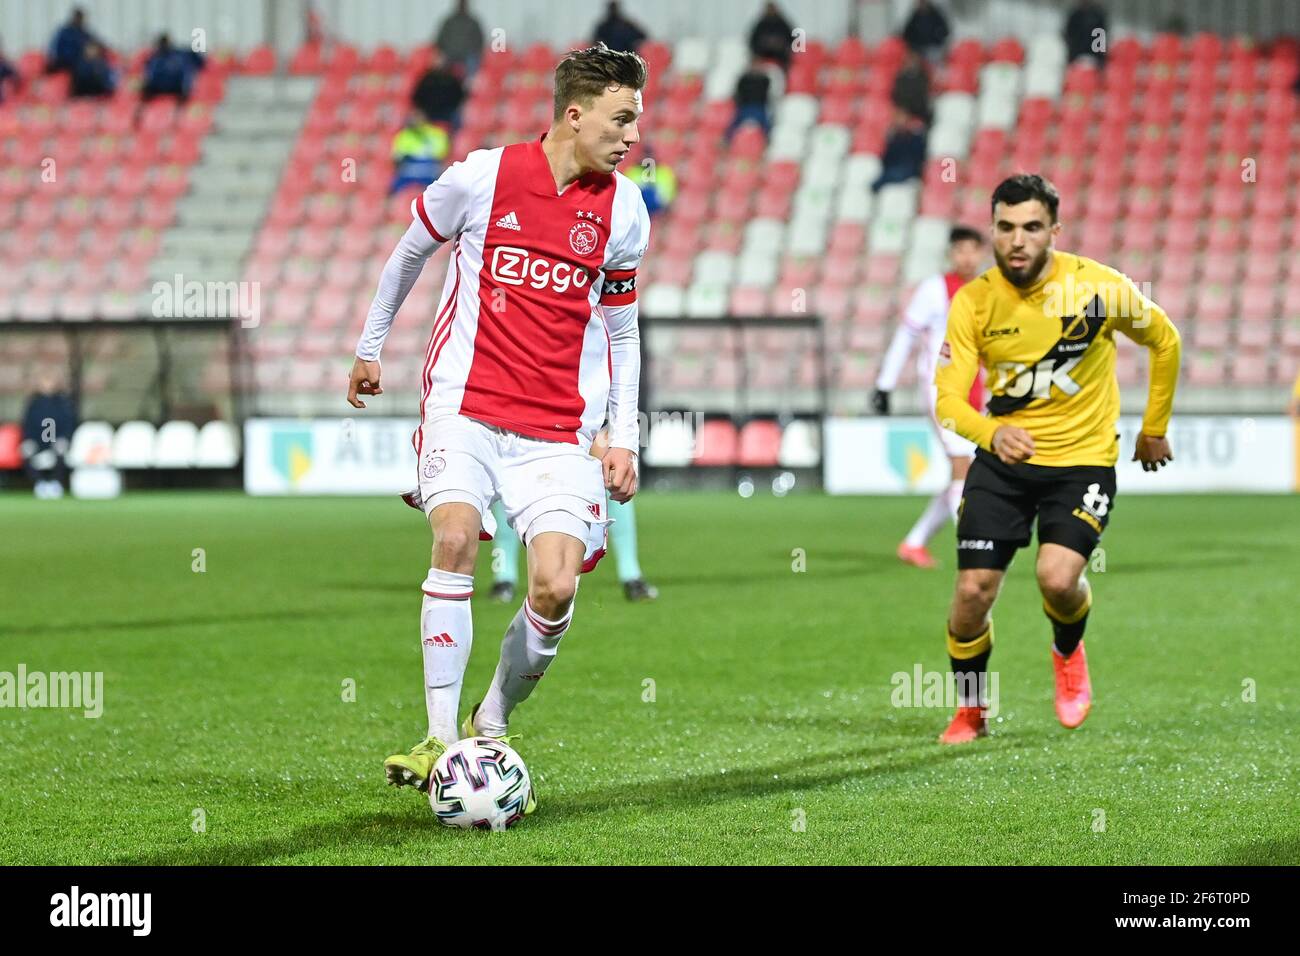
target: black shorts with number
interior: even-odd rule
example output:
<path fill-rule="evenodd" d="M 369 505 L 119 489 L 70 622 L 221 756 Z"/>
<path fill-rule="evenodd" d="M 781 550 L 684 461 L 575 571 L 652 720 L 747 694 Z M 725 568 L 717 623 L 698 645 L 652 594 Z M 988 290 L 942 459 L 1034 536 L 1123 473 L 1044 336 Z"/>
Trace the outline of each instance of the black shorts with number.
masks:
<path fill-rule="evenodd" d="M 1026 464 L 1006 465 L 988 451 L 978 449 L 965 481 L 957 528 L 958 568 L 1006 569 L 1016 550 L 1029 544 L 1035 517 L 1039 544 L 1052 543 L 1064 546 L 1088 557 L 1097 545 L 1113 511 L 1116 488 L 1115 468 L 1108 466 L 1047 466 Z"/>

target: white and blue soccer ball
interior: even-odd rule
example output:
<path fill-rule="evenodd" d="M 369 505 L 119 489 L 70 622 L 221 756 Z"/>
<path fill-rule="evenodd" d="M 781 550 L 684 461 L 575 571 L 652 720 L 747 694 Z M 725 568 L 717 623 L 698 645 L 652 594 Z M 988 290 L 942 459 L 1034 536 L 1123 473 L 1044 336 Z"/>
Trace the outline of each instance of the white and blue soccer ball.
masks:
<path fill-rule="evenodd" d="M 530 776 L 524 763 L 516 751 L 503 741 L 486 737 L 475 737 L 461 740 L 451 745 L 435 764 L 430 777 L 428 793 L 434 814 L 444 826 L 468 829 L 505 830 L 522 819 L 532 788 Z"/>

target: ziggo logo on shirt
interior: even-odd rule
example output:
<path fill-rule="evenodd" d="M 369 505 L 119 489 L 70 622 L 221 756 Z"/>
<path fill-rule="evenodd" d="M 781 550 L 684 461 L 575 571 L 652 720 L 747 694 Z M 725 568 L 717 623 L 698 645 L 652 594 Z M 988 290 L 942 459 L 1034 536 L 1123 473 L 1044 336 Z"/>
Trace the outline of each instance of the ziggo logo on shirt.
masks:
<path fill-rule="evenodd" d="M 555 293 L 563 293 L 571 287 L 581 289 L 589 283 L 590 277 L 585 267 L 576 267 L 564 262 L 554 263 L 543 257 L 533 257 L 528 250 L 516 247 L 500 246 L 494 249 L 490 267 L 490 275 L 501 283 L 519 286 L 526 283 L 533 288 L 541 290 L 549 286 Z"/>

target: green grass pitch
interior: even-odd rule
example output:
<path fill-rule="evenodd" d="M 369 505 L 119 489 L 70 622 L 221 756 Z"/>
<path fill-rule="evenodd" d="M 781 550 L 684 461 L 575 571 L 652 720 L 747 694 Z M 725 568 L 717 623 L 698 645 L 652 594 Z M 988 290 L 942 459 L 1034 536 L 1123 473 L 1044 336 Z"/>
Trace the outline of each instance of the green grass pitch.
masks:
<path fill-rule="evenodd" d="M 0 497 L 0 671 L 103 671 L 103 717 L 56 709 L 0 709 L 0 864 L 600 863 L 1198 864 L 1299 862 L 1300 645 L 1295 602 L 1300 571 L 1300 498 L 1218 496 L 1118 499 L 1087 637 L 1095 692 L 1093 712 L 1079 731 L 1064 731 L 1053 717 L 1049 635 L 1025 551 L 1013 567 L 995 614 L 1001 715 L 992 738 L 957 749 L 936 745 L 948 709 L 892 707 L 893 673 L 947 668 L 942 631 L 954 574 L 951 530 L 935 542 L 945 567 L 929 574 L 897 564 L 892 549 L 924 503 L 916 499 L 685 495 L 638 498 L 643 568 L 663 592 L 656 605 L 627 605 L 608 559 L 582 586 L 574 624 L 547 678 L 511 725 L 539 787 L 540 811 L 504 835 L 441 830 L 422 795 L 384 786 L 381 758 L 420 739 L 425 724 L 416 620 L 430 537 L 418 517 L 395 499 L 262 500 L 222 494 L 137 494 L 111 504 Z M 491 603 L 475 598 L 476 641 L 463 704 L 478 700 L 494 668 L 500 636 L 514 610 Z M 486 584 L 490 551 L 482 548 L 479 584 Z M 344 681 L 355 681 L 356 701 L 344 701 Z"/>

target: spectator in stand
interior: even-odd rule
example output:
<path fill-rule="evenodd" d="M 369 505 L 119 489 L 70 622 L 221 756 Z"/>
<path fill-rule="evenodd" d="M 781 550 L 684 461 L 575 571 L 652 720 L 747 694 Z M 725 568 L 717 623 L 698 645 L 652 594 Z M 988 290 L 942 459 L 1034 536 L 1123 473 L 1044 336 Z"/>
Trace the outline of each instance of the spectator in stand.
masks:
<path fill-rule="evenodd" d="M 4 102 L 6 83 L 14 93 L 20 92 L 22 85 L 22 79 L 16 68 L 7 59 L 1 47 L 0 50 L 0 103 Z"/>
<path fill-rule="evenodd" d="M 68 21 L 54 35 L 47 54 L 46 73 L 64 72 L 74 73 L 77 66 L 83 61 L 87 46 L 94 42 L 104 49 L 105 45 L 86 28 L 84 11 L 80 7 L 74 8 Z"/>
<path fill-rule="evenodd" d="M 772 124 L 770 107 L 772 80 L 758 61 L 754 60 L 737 81 L 734 97 L 736 109 L 734 117 L 725 135 L 729 141 L 737 129 L 746 122 L 756 123 L 762 127 L 765 136 L 769 136 Z"/>
<path fill-rule="evenodd" d="M 427 186 L 437 178 L 450 149 L 450 137 L 445 127 L 427 122 L 419 111 L 412 111 L 408 117 L 406 125 L 394 138 L 392 146 L 392 156 L 395 168 L 393 181 L 390 187 L 390 194 L 395 194 L 408 185 Z"/>
<path fill-rule="evenodd" d="M 915 51 L 909 49 L 903 64 L 896 75 L 892 88 L 891 99 L 895 107 L 919 119 L 928 126 L 931 120 L 930 85 L 929 75 L 923 60 Z"/>
<path fill-rule="evenodd" d="M 665 211 L 676 197 L 678 187 L 676 174 L 668 164 L 655 159 L 653 151 L 649 146 L 645 146 L 645 159 L 640 167 L 639 174 L 631 177 L 639 184 L 648 212 L 652 219 L 659 213 Z"/>
<path fill-rule="evenodd" d="M 926 126 L 921 120 L 901 110 L 896 110 L 894 122 L 888 135 L 882 159 L 881 173 L 871 187 L 874 194 L 887 184 L 904 182 L 921 177 L 926 153 Z"/>
<path fill-rule="evenodd" d="M 22 440 L 20 446 L 26 472 L 33 482 L 36 498 L 57 498 L 63 496 L 68 477 L 68 469 L 65 459 L 77 421 L 76 409 L 72 398 L 61 389 L 57 378 L 50 370 L 43 370 L 36 373 L 37 392 L 29 398 L 22 420 Z"/>
<path fill-rule="evenodd" d="M 463 67 L 456 65 L 447 66 L 435 58 L 434 64 L 421 77 L 412 93 L 412 104 L 423 116 L 426 121 L 433 124 L 443 124 L 453 129 L 460 126 L 460 109 L 467 95 L 462 77 Z"/>
<path fill-rule="evenodd" d="M 1105 62 L 1105 37 L 1107 29 L 1107 18 L 1105 10 L 1093 0 L 1081 0 L 1071 11 L 1067 19 L 1065 29 L 1065 38 L 1067 45 L 1068 63 L 1084 58 L 1091 58 L 1094 66 L 1103 67 Z"/>
<path fill-rule="evenodd" d="M 929 62 L 938 64 L 942 62 L 946 43 L 950 32 L 948 22 L 942 11 L 928 0 L 918 0 L 917 5 L 904 26 L 902 37 L 908 46 Z"/>
<path fill-rule="evenodd" d="M 648 35 L 642 28 L 623 14 L 618 3 L 611 0 L 607 6 L 605 19 L 596 26 L 593 38 L 594 42 L 602 42 L 611 49 L 620 52 L 634 52 Z"/>
<path fill-rule="evenodd" d="M 469 10 L 468 0 L 458 0 L 455 11 L 447 16 L 440 26 L 434 44 L 441 55 L 442 61 L 448 67 L 460 67 L 466 81 L 470 80 L 478 70 L 485 42 L 481 25 Z"/>
<path fill-rule="evenodd" d="M 148 100 L 158 96 L 177 96 L 182 103 L 188 100 L 193 84 L 194 76 L 204 65 L 204 57 L 199 53 L 173 47 L 167 34 L 161 34 L 158 39 L 154 52 L 146 63 L 144 69 L 144 81 L 141 93 L 142 99 Z"/>
<path fill-rule="evenodd" d="M 106 60 L 104 47 L 93 41 L 86 44 L 81 61 L 73 68 L 70 95 L 74 97 L 96 97 L 111 96 L 116 88 L 116 76 Z"/>
<path fill-rule="evenodd" d="M 793 28 L 775 2 L 767 2 L 762 14 L 752 29 L 749 40 L 749 48 L 755 58 L 772 60 L 778 62 L 784 70 L 788 70 L 792 55 Z"/>

